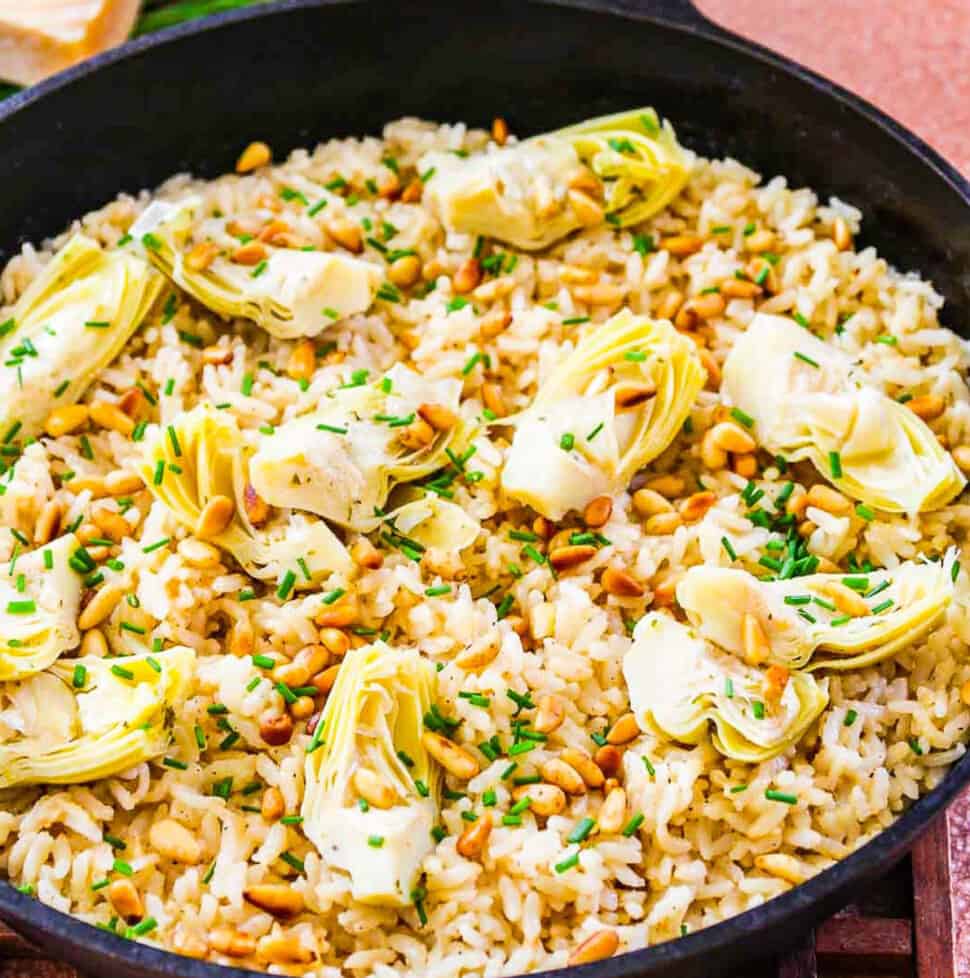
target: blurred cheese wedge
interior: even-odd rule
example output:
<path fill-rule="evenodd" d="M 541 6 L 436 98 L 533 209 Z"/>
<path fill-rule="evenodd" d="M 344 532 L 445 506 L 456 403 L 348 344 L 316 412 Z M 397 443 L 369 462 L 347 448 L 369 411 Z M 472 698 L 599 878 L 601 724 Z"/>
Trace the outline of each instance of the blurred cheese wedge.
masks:
<path fill-rule="evenodd" d="M 126 40 L 132 30 L 139 8 L 139 0 L 0 0 L 0 78 L 21 85 L 32 84 Z"/>

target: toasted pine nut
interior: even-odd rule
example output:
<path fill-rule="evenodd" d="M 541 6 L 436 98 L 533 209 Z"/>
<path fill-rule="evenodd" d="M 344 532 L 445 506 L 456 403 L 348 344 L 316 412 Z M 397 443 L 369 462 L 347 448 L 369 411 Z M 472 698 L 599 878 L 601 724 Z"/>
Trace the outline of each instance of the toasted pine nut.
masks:
<path fill-rule="evenodd" d="M 317 625 L 323 628 L 345 628 L 357 623 L 360 613 L 357 598 L 353 595 L 346 595 L 331 605 L 324 605 L 314 619 Z"/>
<path fill-rule="evenodd" d="M 122 411 L 130 417 L 137 419 L 141 416 L 146 403 L 146 399 L 144 394 L 140 388 L 136 387 L 128 388 L 119 398 L 118 405 Z M 208 349 L 215 349 L 211 347 Z"/>
<path fill-rule="evenodd" d="M 604 929 L 595 932 L 574 949 L 567 962 L 568 966 L 578 966 L 611 957 L 619 947 L 619 939 L 615 931 L 608 929 Z"/>
<path fill-rule="evenodd" d="M 398 258 L 389 265 L 387 273 L 389 279 L 394 285 L 404 288 L 414 285 L 421 278 L 421 261 L 416 255 L 405 255 Z"/>
<path fill-rule="evenodd" d="M 478 774 L 480 769 L 478 760 L 461 746 L 433 731 L 425 730 L 422 735 L 422 742 L 428 752 L 451 774 L 461 780 L 468 780 Z"/>
<path fill-rule="evenodd" d="M 533 725 L 538 732 L 548 734 L 557 729 L 563 722 L 565 715 L 564 706 L 560 698 L 553 694 L 548 694 L 539 700 L 538 706 Z"/>
<path fill-rule="evenodd" d="M 560 755 L 560 759 L 577 772 L 589 788 L 595 789 L 602 786 L 605 779 L 602 771 L 592 759 L 582 751 L 574 748 L 565 748 Z"/>
<path fill-rule="evenodd" d="M 758 472 L 758 466 L 757 457 L 753 454 L 742 454 L 734 457 L 732 465 L 733 471 L 740 476 L 749 480 L 754 479 Z"/>
<path fill-rule="evenodd" d="M 598 813 L 597 822 L 599 828 L 602 833 L 610 834 L 618 832 L 623 826 L 625 820 L 626 806 L 626 791 L 621 787 L 615 787 L 607 795 Z"/>
<path fill-rule="evenodd" d="M 383 553 L 370 542 L 367 538 L 362 536 L 350 548 L 350 553 L 353 560 L 360 567 L 371 570 L 379 569 L 383 564 L 384 557 Z"/>
<path fill-rule="evenodd" d="M 572 766 L 561 759 L 556 757 L 546 760 L 540 768 L 543 779 L 570 795 L 584 795 L 587 790 L 587 785 L 578 771 Z M 528 789 L 532 786 L 524 786 Z"/>
<path fill-rule="evenodd" d="M 228 647 L 231 654 L 237 657 L 243 657 L 251 655 L 254 649 L 255 637 L 251 624 L 246 620 L 238 620 L 233 625 L 229 634 Z"/>
<path fill-rule="evenodd" d="M 296 343 L 289 357 L 286 370 L 289 377 L 298 380 L 309 380 L 313 375 L 316 369 L 316 349 L 312 341 L 308 339 L 303 339 Z"/>
<path fill-rule="evenodd" d="M 587 267 L 568 265 L 560 270 L 559 275 L 560 281 L 568 285 L 581 284 L 591 284 L 597 281 L 599 277 L 599 272 L 595 269 Z"/>
<path fill-rule="evenodd" d="M 446 431 L 452 429 L 460 420 L 457 414 L 442 404 L 432 403 L 425 403 L 420 405 L 417 412 L 419 416 L 431 426 L 435 431 Z"/>
<path fill-rule="evenodd" d="M 678 290 L 674 289 L 665 294 L 665 295 L 658 305 L 655 313 L 656 317 L 660 319 L 673 320 L 683 303 L 685 298 L 683 293 Z"/>
<path fill-rule="evenodd" d="M 266 143 L 259 141 L 253 141 L 245 148 L 237 160 L 235 169 L 237 173 L 244 174 L 266 165 L 271 161 L 272 155 L 270 148 Z"/>
<path fill-rule="evenodd" d="M 817 528 L 817 524 L 809 520 L 805 520 L 798 524 L 797 530 L 800 537 L 806 539 L 812 535 Z"/>
<path fill-rule="evenodd" d="M 255 527 L 261 526 L 268 520 L 270 513 L 270 506 L 257 493 L 251 484 L 247 483 L 243 492 L 243 506 L 249 522 Z"/>
<path fill-rule="evenodd" d="M 130 436 L 134 429 L 136 423 L 115 404 L 102 401 L 96 401 L 89 406 L 90 418 L 96 425 L 116 431 L 125 436 Z"/>
<path fill-rule="evenodd" d="M 704 433 L 701 443 L 700 454 L 701 460 L 705 467 L 713 471 L 719 471 L 727 466 L 728 458 L 728 452 L 717 445 L 714 438 L 713 428 Z"/>
<path fill-rule="evenodd" d="M 278 239 L 292 230 L 290 225 L 284 220 L 277 218 L 266 224 L 259 232 L 256 239 L 265 243 L 278 243 Z"/>
<path fill-rule="evenodd" d="M 552 568 L 558 571 L 566 570 L 576 567 L 590 559 L 596 554 L 596 546 L 582 544 L 584 545 L 569 545 L 557 547 L 549 551 L 548 560 Z"/>
<path fill-rule="evenodd" d="M 217 495 L 210 498 L 199 515 L 195 529 L 195 535 L 203 540 L 215 537 L 222 533 L 231 523 L 235 513 L 235 505 L 232 499 L 223 495 Z"/>
<path fill-rule="evenodd" d="M 485 407 L 494 414 L 496 418 L 504 417 L 507 412 L 501 388 L 498 384 L 488 382 L 481 385 L 481 395 L 482 401 Z"/>
<path fill-rule="evenodd" d="M 265 248 L 262 243 L 254 240 L 238 247 L 232 252 L 231 258 L 234 263 L 246 266 L 256 266 L 268 256 Z"/>
<path fill-rule="evenodd" d="M 417 418 L 411 424 L 398 430 L 398 438 L 405 447 L 418 451 L 429 446 L 434 440 L 436 431 L 422 418 Z"/>
<path fill-rule="evenodd" d="M 617 597 L 634 598 L 641 597 L 646 589 L 626 571 L 615 567 L 606 567 L 601 577 L 601 584 L 607 593 Z"/>
<path fill-rule="evenodd" d="M 696 352 L 699 359 L 706 372 L 705 389 L 715 391 L 720 387 L 721 379 L 721 369 L 713 355 L 710 351 L 705 348 L 698 348 Z"/>
<path fill-rule="evenodd" d="M 85 631 L 101 624 L 112 612 L 120 600 L 124 592 L 124 588 L 118 582 L 112 582 L 104 585 L 93 597 L 78 617 L 77 625 L 80 630 Z"/>
<path fill-rule="evenodd" d="M 401 189 L 400 179 L 395 173 L 390 172 L 378 186 L 378 196 L 384 199 L 392 200 L 400 195 Z"/>
<path fill-rule="evenodd" d="M 945 399 L 939 394 L 928 394 L 912 398 L 906 405 L 912 412 L 925 421 L 934 420 L 942 415 L 946 409 Z"/>
<path fill-rule="evenodd" d="M 139 491 L 144 487 L 144 482 L 139 474 L 120 469 L 111 472 L 104 477 L 103 484 L 106 494 L 113 496 L 126 495 Z"/>
<path fill-rule="evenodd" d="M 755 298 L 763 294 L 762 288 L 756 283 L 749 280 L 738 279 L 733 277 L 722 280 L 719 284 L 720 294 L 725 297 L 730 298 L 741 298 L 748 299 Z"/>
<path fill-rule="evenodd" d="M 547 518 L 543 516 L 537 516 L 532 524 L 532 531 L 544 541 L 550 541 L 558 538 L 554 524 Z M 553 545 L 559 545 L 567 540 L 572 531 L 565 531 L 565 537 Z"/>
<path fill-rule="evenodd" d="M 587 504 L 584 510 L 583 519 L 586 526 L 591 529 L 599 529 L 608 522 L 612 514 L 612 501 L 610 497 L 605 495 L 596 497 Z"/>
<path fill-rule="evenodd" d="M 749 261 L 744 271 L 748 278 L 758 285 L 767 293 L 774 294 L 779 292 L 778 277 L 774 267 L 764 257 L 757 257 Z"/>
<path fill-rule="evenodd" d="M 293 731 L 293 720 L 287 713 L 275 713 L 269 710 L 260 717 L 259 726 L 260 735 L 264 742 L 271 746 L 282 746 L 290 741 Z"/>
<path fill-rule="evenodd" d="M 616 390 L 615 401 L 617 411 L 629 410 L 644 403 L 656 394 L 656 384 L 643 382 L 626 384 Z"/>
<path fill-rule="evenodd" d="M 545 817 L 559 814 L 566 808 L 566 796 L 562 789 L 555 785 L 539 783 L 528 785 L 521 785 L 514 789 L 512 794 L 514 801 L 520 801 L 527 796 L 531 802 L 529 808 L 534 814 Z"/>
<path fill-rule="evenodd" d="M 726 421 L 715 425 L 710 431 L 714 444 L 726 451 L 734 453 L 744 454 L 753 452 L 756 448 L 756 443 L 753 437 L 736 423 L 730 421 Z"/>
<path fill-rule="evenodd" d="M 149 832 L 149 844 L 165 858 L 184 865 L 197 865 L 202 857 L 202 850 L 196 835 L 179 822 L 171 818 L 167 818 L 153 824 Z"/>
<path fill-rule="evenodd" d="M 202 360 L 204 364 L 211 365 L 225 365 L 231 363 L 234 356 L 234 352 L 232 348 L 228 346 L 218 345 L 212 345 L 203 349 L 202 354 Z"/>
<path fill-rule="evenodd" d="M 243 958 L 252 955 L 256 949 L 256 939 L 249 934 L 226 927 L 213 929 L 209 935 L 209 945 L 216 953 L 235 958 Z"/>
<path fill-rule="evenodd" d="M 584 191 L 577 189 L 568 189 L 567 194 L 567 201 L 576 218 L 583 227 L 593 227 L 602 223 L 605 218 L 605 212 L 602 206 Z"/>
<path fill-rule="evenodd" d="M 510 324 L 513 318 L 511 312 L 502 308 L 492 310 L 483 317 L 479 326 L 479 331 L 483 338 L 493 338 L 503 332 Z"/>
<path fill-rule="evenodd" d="M 970 445 L 959 445 L 952 449 L 951 455 L 959 468 L 965 472 L 970 472 Z"/>
<path fill-rule="evenodd" d="M 484 636 L 458 654 L 455 659 L 456 664 L 463 670 L 472 671 L 479 671 L 491 663 L 497 656 L 500 650 L 500 645 L 498 640 L 490 636 Z"/>
<path fill-rule="evenodd" d="M 184 255 L 184 262 L 187 268 L 193 271 L 200 272 L 210 268 L 219 253 L 219 247 L 212 241 L 199 241 Z"/>
<path fill-rule="evenodd" d="M 57 536 L 63 512 L 63 506 L 56 500 L 49 500 L 42 508 L 37 518 L 34 529 L 34 543 L 40 545 L 47 544 Z"/>
<path fill-rule="evenodd" d="M 489 839 L 492 828 L 492 821 L 490 813 L 485 812 L 462 832 L 456 843 L 456 851 L 466 859 L 479 859 Z"/>
<path fill-rule="evenodd" d="M 287 706 L 292 717 L 297 720 L 301 720 L 308 719 L 314 712 L 316 708 L 314 701 L 310 696 L 299 696 L 297 700 Z"/>
<path fill-rule="evenodd" d="M 282 965 L 292 965 L 307 964 L 313 961 L 315 957 L 314 951 L 301 944 L 298 936 L 294 934 L 274 934 L 270 933 L 260 938 L 257 947 L 257 955 L 260 960 L 267 963 Z"/>
<path fill-rule="evenodd" d="M 775 243 L 775 236 L 773 232 L 767 229 L 758 229 L 751 234 L 744 238 L 745 249 L 754 253 L 760 253 L 766 251 L 770 251 Z"/>
<path fill-rule="evenodd" d="M 477 258 L 472 257 L 464 260 L 452 277 L 452 286 L 455 293 L 461 295 L 470 292 L 480 284 L 482 277 L 481 264 Z"/>
<path fill-rule="evenodd" d="M 298 891 L 285 884 L 264 883 L 251 885 L 244 890 L 244 896 L 247 901 L 275 916 L 284 918 L 294 916 L 300 913 L 304 907 L 303 895 Z"/>
<path fill-rule="evenodd" d="M 660 513 L 673 512 L 673 507 L 669 500 L 654 489 L 641 488 L 634 492 L 632 499 L 633 507 L 639 515 L 647 517 Z"/>
<path fill-rule="evenodd" d="M 622 761 L 623 752 L 618 745 L 610 744 L 605 744 L 597 749 L 593 758 L 595 764 L 606 777 L 610 777 L 614 776 L 619 772 Z"/>
<path fill-rule="evenodd" d="M 504 118 L 500 117 L 495 117 L 492 122 L 491 131 L 492 140 L 499 146 L 504 146 L 507 140 L 509 134 L 508 130 L 508 126 Z"/>
<path fill-rule="evenodd" d="M 773 664 L 765 671 L 765 697 L 768 701 L 777 702 L 781 697 L 788 682 L 789 676 L 789 670 L 781 665 Z"/>
<path fill-rule="evenodd" d="M 835 515 L 844 515 L 852 509 L 852 503 L 841 493 L 823 484 L 819 483 L 810 488 L 806 496 L 808 506 L 812 506 Z"/>
<path fill-rule="evenodd" d="M 871 613 L 868 606 L 860 594 L 839 581 L 827 581 L 823 587 L 824 593 L 830 598 L 841 613 L 857 617 L 867 616 Z"/>
<path fill-rule="evenodd" d="M 120 513 L 105 509 L 99 509 L 92 512 L 91 518 L 103 537 L 110 538 L 114 543 L 119 543 L 130 534 L 131 530 L 129 523 Z"/>
<path fill-rule="evenodd" d="M 53 438 L 72 433 L 87 423 L 89 415 L 89 407 L 84 404 L 73 404 L 55 408 L 48 417 L 45 423 L 45 432 Z"/>
<path fill-rule="evenodd" d="M 681 330 L 692 330 L 698 325 L 698 321 L 705 321 L 723 314 L 726 304 L 723 296 L 718 291 L 697 295 L 681 307 L 675 318 L 675 326 Z"/>
<path fill-rule="evenodd" d="M 325 225 L 326 232 L 338 245 L 351 252 L 357 254 L 363 251 L 363 234 L 360 226 L 350 221 L 341 219 L 334 219 Z"/>
<path fill-rule="evenodd" d="M 645 483 L 645 488 L 651 489 L 669 499 L 675 498 L 683 494 L 685 490 L 685 482 L 682 477 L 673 475 L 655 476 Z"/>
<path fill-rule="evenodd" d="M 607 735 L 607 742 L 615 746 L 622 746 L 637 738 L 640 734 L 640 728 L 635 716 L 631 711 L 620 717 L 614 724 Z"/>
<path fill-rule="evenodd" d="M 411 181 L 401 194 L 401 201 L 405 203 L 417 203 L 421 201 L 423 193 L 423 183 L 419 178 Z"/>
<path fill-rule="evenodd" d="M 120 878 L 112 881 L 108 888 L 108 897 L 117 914 L 128 921 L 140 919 L 144 913 L 144 905 L 134 884 L 130 879 Z"/>
<path fill-rule="evenodd" d="M 771 653 L 771 647 L 766 634 L 758 618 L 753 614 L 746 612 L 742 614 L 741 629 L 741 635 L 745 661 L 748 665 L 756 666 L 768 659 Z"/>
<path fill-rule="evenodd" d="M 970 680 L 966 680 L 962 685 L 960 691 L 960 699 L 965 705 L 970 706 Z"/>
<path fill-rule="evenodd" d="M 809 876 L 800 862 L 795 858 L 789 855 L 781 853 L 769 853 L 756 856 L 754 861 L 756 868 L 796 885 L 805 881 Z"/>
<path fill-rule="evenodd" d="M 646 533 L 652 535 L 667 535 L 672 533 L 683 524 L 683 520 L 680 514 L 676 512 L 665 512 L 651 516 L 643 523 L 643 528 Z"/>
<path fill-rule="evenodd" d="M 717 501 L 716 493 L 705 490 L 691 494 L 682 504 L 680 510 L 680 515 L 685 522 L 695 522 L 701 519 Z"/>
<path fill-rule="evenodd" d="M 285 802 L 281 791 L 275 787 L 269 787 L 264 791 L 261 802 L 261 813 L 263 817 L 270 821 L 275 821 L 282 817 L 285 812 Z"/>
<path fill-rule="evenodd" d="M 330 666 L 313 676 L 310 683 L 317 688 L 321 694 L 326 695 L 330 692 L 337 678 L 340 668 L 340 662 Z M 345 635 L 348 650 L 350 646 L 349 638 Z"/>
<path fill-rule="evenodd" d="M 350 643 L 349 636 L 339 628 L 333 627 L 321 627 L 319 635 L 321 645 L 331 654 L 338 657 L 342 657 L 350 649 Z"/>
<path fill-rule="evenodd" d="M 609 282 L 597 282 L 591 285 L 578 285 L 571 290 L 577 300 L 595 306 L 612 306 L 622 302 L 627 292 L 626 286 Z"/>
<path fill-rule="evenodd" d="M 665 607 L 673 604 L 676 597 L 676 589 L 679 582 L 683 575 L 675 573 L 669 574 L 653 586 L 653 605 L 659 607 Z"/>
<path fill-rule="evenodd" d="M 374 807 L 384 810 L 392 808 L 399 800 L 397 793 L 391 785 L 371 769 L 364 767 L 358 767 L 353 774 L 353 781 L 354 787 L 358 794 Z"/>
<path fill-rule="evenodd" d="M 80 652 L 82 656 L 91 656 L 102 658 L 108 654 L 108 644 L 103 632 L 96 627 L 85 632 L 81 644 Z"/>
<path fill-rule="evenodd" d="M 663 238 L 660 243 L 660 247 L 676 257 L 686 257 L 700 251 L 704 244 L 704 239 L 695 234 L 681 234 Z"/>
<path fill-rule="evenodd" d="M 835 218 L 832 229 L 833 239 L 839 251 L 844 251 L 850 249 L 853 243 L 852 236 L 847 223 L 843 217 L 840 216 Z"/>

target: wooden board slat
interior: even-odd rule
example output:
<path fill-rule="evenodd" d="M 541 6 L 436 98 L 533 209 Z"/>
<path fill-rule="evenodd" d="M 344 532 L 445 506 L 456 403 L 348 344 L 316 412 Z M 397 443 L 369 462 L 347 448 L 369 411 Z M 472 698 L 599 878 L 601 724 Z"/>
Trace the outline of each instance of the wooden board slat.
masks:
<path fill-rule="evenodd" d="M 912 854 L 914 889 L 914 927 L 916 960 L 916 973 L 922 978 L 955 978 L 953 915 L 951 901 L 949 839 L 947 818 L 945 812 L 942 817 L 937 817 L 914 847 Z"/>
<path fill-rule="evenodd" d="M 805 938 L 801 944 L 779 960 L 777 972 L 778 978 L 818 978 L 818 967 L 816 954 L 815 935 L 813 931 Z"/>
<path fill-rule="evenodd" d="M 913 954 L 912 921 L 907 919 L 838 915 L 823 922 L 816 932 L 816 954 L 823 973 L 828 969 L 844 972 L 853 970 L 859 973 L 879 973 L 902 974 L 907 970 Z M 924 978 L 939 978 L 931 974 Z"/>

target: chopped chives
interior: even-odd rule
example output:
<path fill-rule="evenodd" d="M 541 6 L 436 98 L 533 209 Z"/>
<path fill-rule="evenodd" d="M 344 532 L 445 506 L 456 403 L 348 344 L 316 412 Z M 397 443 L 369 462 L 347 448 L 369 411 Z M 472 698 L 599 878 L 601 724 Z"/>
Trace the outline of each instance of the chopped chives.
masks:
<path fill-rule="evenodd" d="M 506 826 L 522 826 L 522 818 L 520 815 L 506 814 L 502 818 L 502 824 Z"/>
<path fill-rule="evenodd" d="M 736 562 L 737 558 L 737 554 L 730 540 L 726 536 L 722 536 L 721 543 L 723 548 L 731 560 Z"/>
<path fill-rule="evenodd" d="M 844 726 L 852 726 L 858 717 L 858 714 L 856 710 L 850 708 L 846 713 L 843 723 Z"/>
<path fill-rule="evenodd" d="M 573 449 L 575 440 L 574 435 L 570 433 L 564 433 L 560 440 L 560 448 L 565 451 L 570 451 Z"/>
<path fill-rule="evenodd" d="M 636 832 L 645 820 L 645 816 L 641 811 L 632 816 L 623 828 L 621 834 L 625 837 L 632 837 Z"/>
<path fill-rule="evenodd" d="M 603 421 L 595 427 L 591 431 L 586 437 L 586 441 L 592 441 L 600 432 L 604 426 Z"/>
<path fill-rule="evenodd" d="M 116 664 L 115 664 L 110 667 L 110 671 L 115 675 L 126 680 L 134 680 L 134 674 L 131 670 Z"/>
<path fill-rule="evenodd" d="M 334 603 L 342 597 L 346 593 L 344 589 L 337 588 L 322 596 L 322 603 L 326 605 L 330 605 Z"/>
<path fill-rule="evenodd" d="M 6 609 L 8 614 L 33 614 L 36 610 L 36 606 L 35 601 L 31 599 L 19 600 L 9 602 Z"/>
<path fill-rule="evenodd" d="M 86 680 L 87 671 L 85 665 L 78 663 L 74 668 L 72 678 L 72 684 L 74 688 L 79 689 L 84 687 Z"/>
<path fill-rule="evenodd" d="M 752 713 L 756 719 L 763 719 L 765 715 L 765 707 L 763 702 L 759 701 L 752 701 Z"/>
<path fill-rule="evenodd" d="M 752 428 L 755 423 L 755 419 L 739 408 L 733 407 L 730 412 L 731 417 L 733 418 L 743 425 L 748 428 Z"/>
<path fill-rule="evenodd" d="M 373 848 L 381 848 L 384 843 L 384 837 L 376 835 L 370 835 L 367 840 L 369 846 Z"/>
<path fill-rule="evenodd" d="M 646 755 L 642 755 L 641 759 L 648 774 L 652 778 L 655 776 L 656 772 L 654 767 L 650 760 Z"/>
<path fill-rule="evenodd" d="M 837 479 L 842 477 L 843 472 L 840 454 L 836 451 L 830 451 L 828 454 L 829 465 L 832 478 Z"/>
<path fill-rule="evenodd" d="M 567 837 L 567 841 L 571 843 L 581 843 L 590 835 L 596 825 L 596 821 L 592 818 L 587 816 L 580 820 Z"/>
<path fill-rule="evenodd" d="M 112 870 L 124 876 L 129 877 L 133 875 L 134 871 L 130 864 L 122 860 L 114 859 L 112 866 Z"/>
<path fill-rule="evenodd" d="M 855 512 L 859 517 L 867 522 L 869 522 L 875 519 L 876 513 L 868 506 L 859 502 L 855 508 Z"/>
<path fill-rule="evenodd" d="M 188 764 L 180 760 L 169 757 L 165 757 L 162 762 L 164 766 L 178 770 L 188 770 Z"/>
<path fill-rule="evenodd" d="M 170 538 L 166 537 L 142 548 L 144 554 L 150 553 L 163 547 L 170 543 Z"/>
<path fill-rule="evenodd" d="M 797 359 L 805 363 L 814 368 L 818 369 L 820 365 L 814 360 L 805 354 L 798 351 L 795 351 L 793 355 Z"/>
<path fill-rule="evenodd" d="M 303 861 L 293 854 L 289 852 L 285 852 L 280 855 L 280 859 L 285 862 L 294 869 L 301 873 L 305 871 L 305 866 Z"/>
<path fill-rule="evenodd" d="M 279 585 L 276 593 L 278 598 L 285 600 L 289 595 L 296 580 L 296 574 L 291 570 L 287 570 L 284 575 Z"/>
<path fill-rule="evenodd" d="M 872 614 L 878 614 L 890 608 L 894 603 L 893 599 L 890 598 L 885 600 L 871 609 Z"/>
<path fill-rule="evenodd" d="M 796 805 L 798 800 L 796 795 L 768 788 L 765 792 L 765 799 L 776 801 L 790 805 Z"/>
<path fill-rule="evenodd" d="M 579 853 L 577 851 L 565 859 L 555 864 L 554 868 L 557 874 L 561 874 L 578 865 L 579 859 Z"/>

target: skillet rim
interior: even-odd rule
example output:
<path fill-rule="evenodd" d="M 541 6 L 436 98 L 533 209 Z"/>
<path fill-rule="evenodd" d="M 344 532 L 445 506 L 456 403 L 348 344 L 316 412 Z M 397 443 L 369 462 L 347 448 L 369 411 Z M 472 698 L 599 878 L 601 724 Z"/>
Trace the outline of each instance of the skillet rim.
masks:
<path fill-rule="evenodd" d="M 814 913 L 814 908 L 831 903 L 839 891 L 856 886 L 891 867 L 970 781 L 970 751 L 966 752 L 939 783 L 869 841 L 827 869 L 763 904 L 685 936 L 585 965 L 529 973 L 532 978 L 638 978 L 646 969 L 701 966 L 702 958 L 740 946 L 749 933 L 770 932 L 788 926 L 793 918 Z M 861 120 L 880 129 L 946 185 L 961 199 L 970 218 L 970 181 L 920 137 L 863 98 L 786 57 L 732 33 L 709 20 L 686 0 L 664 0 L 652 6 L 641 0 L 527 0 L 532 6 L 573 8 L 616 18 L 650 22 L 722 47 L 803 82 Z M 105 968 L 137 971 L 167 978 L 254 978 L 266 973 L 192 959 L 167 950 L 129 940 L 85 922 L 22 893 L 6 880 L 0 880 L 0 911 L 5 919 L 77 949 L 80 955 L 96 958 Z M 4 100 L 0 107 L 0 124 L 43 98 L 116 62 L 239 22 L 284 15 L 293 10 L 367 3 L 380 4 L 383 0 L 280 0 L 177 25 L 130 41 Z"/>

